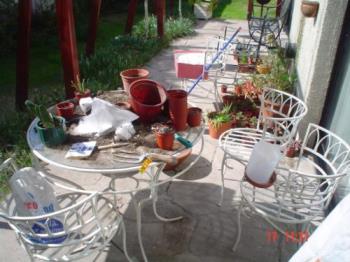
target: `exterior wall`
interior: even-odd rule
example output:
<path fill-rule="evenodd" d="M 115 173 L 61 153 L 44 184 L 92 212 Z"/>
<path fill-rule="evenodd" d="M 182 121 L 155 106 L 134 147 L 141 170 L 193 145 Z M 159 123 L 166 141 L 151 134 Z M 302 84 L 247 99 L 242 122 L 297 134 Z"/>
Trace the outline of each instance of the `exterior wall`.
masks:
<path fill-rule="evenodd" d="M 317 0 L 320 4 L 318 14 L 316 18 L 305 18 L 300 12 L 302 0 L 295 0 L 294 2 L 292 22 L 289 36 L 291 44 L 295 45 L 297 49 L 296 67 L 299 80 L 297 91 L 298 96 L 304 99 L 309 108 L 309 112 L 301 124 L 301 134 L 310 122 L 319 124 L 330 80 L 342 26 L 345 12 L 348 0 Z"/>

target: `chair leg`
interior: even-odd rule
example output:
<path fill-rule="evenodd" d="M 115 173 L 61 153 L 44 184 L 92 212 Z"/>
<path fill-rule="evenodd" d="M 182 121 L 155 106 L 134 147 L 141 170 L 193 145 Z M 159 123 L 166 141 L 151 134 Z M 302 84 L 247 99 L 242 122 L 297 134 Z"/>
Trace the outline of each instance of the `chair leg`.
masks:
<path fill-rule="evenodd" d="M 142 220 L 141 222 L 142 216 L 142 207 L 143 203 L 147 202 L 147 201 L 151 200 L 151 198 L 147 198 L 142 200 L 138 203 L 136 211 L 137 221 L 137 232 L 139 243 L 140 248 L 141 250 L 142 256 L 145 262 L 147 262 L 148 261 L 144 248 L 142 240 L 141 229 L 142 231 Z"/>
<path fill-rule="evenodd" d="M 226 169 L 226 165 L 227 155 L 225 152 L 224 155 L 221 166 L 221 193 L 220 200 L 218 204 L 220 206 L 222 205 L 224 196 L 224 174 Z"/>
<path fill-rule="evenodd" d="M 183 216 L 180 216 L 172 218 L 166 218 L 159 215 L 157 209 L 156 204 L 158 199 L 157 198 L 153 198 L 153 209 L 154 213 L 158 220 L 159 219 L 160 221 L 167 222 L 171 222 L 183 219 Z"/>
<path fill-rule="evenodd" d="M 123 248 L 125 256 L 126 257 L 128 261 L 132 262 L 133 260 L 129 257 L 126 244 L 126 231 L 124 222 L 122 219 L 121 224 L 122 234 Z"/>
<path fill-rule="evenodd" d="M 236 241 L 234 245 L 232 250 L 234 251 L 232 252 L 235 252 L 237 248 L 241 238 L 242 229 L 241 226 L 241 214 L 243 207 L 243 202 L 241 202 L 238 212 L 237 219 L 237 223 L 238 229 Z"/>

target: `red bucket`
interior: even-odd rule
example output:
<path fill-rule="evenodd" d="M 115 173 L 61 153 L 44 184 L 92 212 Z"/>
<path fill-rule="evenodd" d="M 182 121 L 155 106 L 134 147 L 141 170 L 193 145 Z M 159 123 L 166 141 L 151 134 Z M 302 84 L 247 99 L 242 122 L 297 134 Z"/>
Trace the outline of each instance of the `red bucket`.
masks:
<path fill-rule="evenodd" d="M 163 86 L 158 82 L 146 79 L 142 79 L 132 83 L 130 87 L 131 104 L 134 111 L 140 118 L 141 122 L 150 122 L 155 121 L 157 116 L 161 113 L 163 104 L 165 103 L 167 97 L 166 92 Z"/>

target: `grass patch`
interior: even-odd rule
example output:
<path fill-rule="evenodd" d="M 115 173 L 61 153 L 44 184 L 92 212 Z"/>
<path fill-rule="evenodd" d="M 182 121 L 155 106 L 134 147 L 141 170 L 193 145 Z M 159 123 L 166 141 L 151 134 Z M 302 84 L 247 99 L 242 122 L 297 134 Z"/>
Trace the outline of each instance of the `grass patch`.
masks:
<path fill-rule="evenodd" d="M 232 19 L 245 20 L 247 15 L 247 5 L 248 1 L 246 0 L 219 0 L 218 7 L 214 10 L 213 15 L 214 17 L 228 19 Z"/>

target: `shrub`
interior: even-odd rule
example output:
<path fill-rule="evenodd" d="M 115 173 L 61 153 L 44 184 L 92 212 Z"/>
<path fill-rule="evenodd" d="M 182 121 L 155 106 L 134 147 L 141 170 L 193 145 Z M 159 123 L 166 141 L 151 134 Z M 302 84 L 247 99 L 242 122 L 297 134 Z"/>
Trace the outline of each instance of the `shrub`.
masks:
<path fill-rule="evenodd" d="M 96 50 L 95 54 L 90 57 L 82 56 L 80 60 L 80 66 L 83 77 L 89 80 L 92 85 L 104 89 L 115 89 L 122 83 L 118 73 L 124 70 L 130 68 L 143 66 L 148 61 L 163 48 L 168 45 L 169 41 L 175 38 L 189 34 L 193 32 L 192 27 L 194 23 L 190 20 L 185 18 L 176 20 L 172 19 L 167 20 L 165 25 L 166 37 L 161 40 L 157 38 L 156 22 L 156 18 L 152 15 L 149 20 L 148 34 L 143 20 L 134 26 L 132 35 L 124 35 L 116 37 L 108 44 L 102 48 Z"/>

